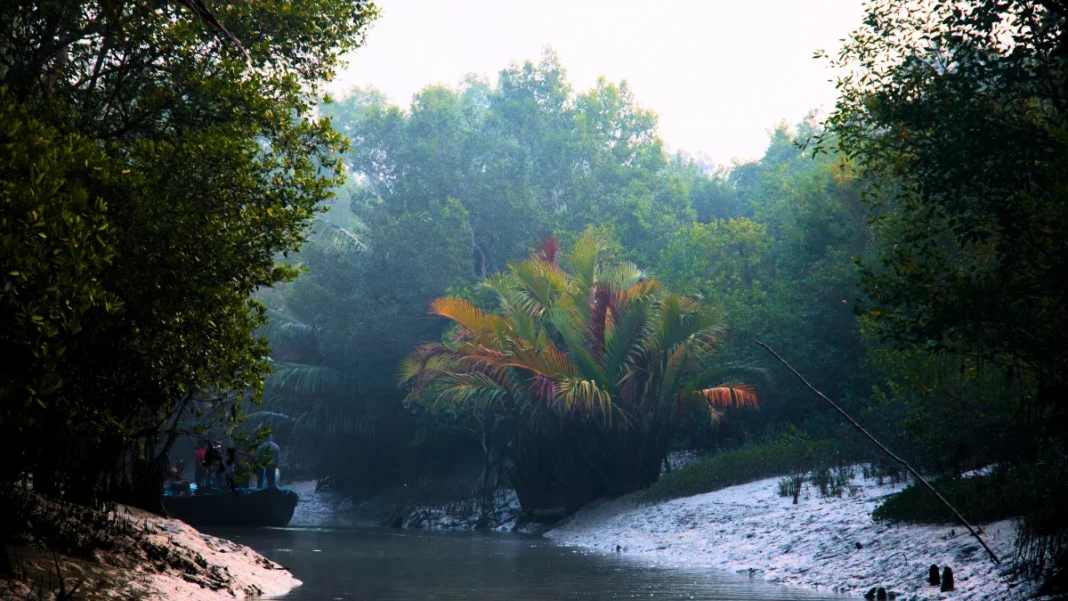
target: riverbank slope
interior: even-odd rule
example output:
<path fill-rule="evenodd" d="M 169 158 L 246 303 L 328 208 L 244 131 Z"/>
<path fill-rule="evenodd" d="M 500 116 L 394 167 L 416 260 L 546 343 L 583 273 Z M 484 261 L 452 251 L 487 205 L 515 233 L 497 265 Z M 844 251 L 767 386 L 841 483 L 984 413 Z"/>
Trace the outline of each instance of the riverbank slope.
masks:
<path fill-rule="evenodd" d="M 1002 560 L 1001 567 L 995 567 L 980 546 L 962 527 L 895 525 L 873 522 L 871 512 L 885 496 L 901 490 L 902 484 L 880 484 L 873 479 L 855 482 L 855 489 L 841 498 L 822 498 L 808 487 L 795 506 L 791 499 L 778 496 L 778 478 L 771 478 L 695 496 L 646 505 L 633 495 L 588 507 L 545 535 L 558 543 L 605 551 L 640 555 L 659 565 L 714 568 L 747 573 L 771 582 L 861 596 L 874 586 L 897 593 L 899 600 L 917 601 L 941 599 L 968 601 L 1001 601 L 1026 598 L 1032 589 L 1006 580 L 1016 535 L 1015 524 L 1010 520 L 983 525 L 984 539 Z M 938 587 L 927 584 L 928 568 L 933 564 L 952 567 L 955 577 L 955 592 L 940 593 Z"/>
<path fill-rule="evenodd" d="M 244 545 L 201 533 L 183 522 L 120 506 L 109 514 L 56 505 L 37 511 L 21 542 L 10 549 L 15 571 L 13 580 L 0 580 L 0 599 L 60 599 L 77 587 L 77 599 L 134 599 L 148 601 L 213 601 L 282 595 L 301 583 L 287 570 Z M 50 515 L 53 523 L 39 523 L 35 519 L 48 520 Z M 82 519 L 73 519 L 74 511 L 81 515 Z"/>

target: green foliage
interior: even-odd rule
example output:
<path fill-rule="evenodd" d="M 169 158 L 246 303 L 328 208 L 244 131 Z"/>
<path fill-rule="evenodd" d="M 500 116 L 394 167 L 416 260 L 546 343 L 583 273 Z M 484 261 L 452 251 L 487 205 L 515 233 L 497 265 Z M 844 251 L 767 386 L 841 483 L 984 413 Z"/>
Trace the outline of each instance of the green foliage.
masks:
<path fill-rule="evenodd" d="M 1015 469 L 995 469 L 992 473 L 963 478 L 938 479 L 931 484 L 955 507 L 973 523 L 986 523 L 1025 515 L 1035 510 L 1038 500 L 1028 474 Z M 876 521 L 899 522 L 918 524 L 953 524 L 957 522 L 955 517 L 925 486 L 913 484 L 901 492 L 890 496 L 873 511 L 872 516 Z"/>
<path fill-rule="evenodd" d="M 892 350 L 872 340 L 869 360 L 875 380 L 867 415 L 881 423 L 899 423 L 904 430 L 890 433 L 896 448 L 909 448 L 915 460 L 937 473 L 952 474 L 1020 455 L 1021 441 L 1029 437 L 1030 425 L 1020 420 L 1028 388 L 1021 380 L 1005 377 L 1005 371 L 976 357 L 945 355 L 921 348 Z"/>
<path fill-rule="evenodd" d="M 293 285 L 270 295 L 268 304 L 321 327 L 331 367 L 357 376 L 346 404 L 354 414 L 386 416 L 397 439 L 383 446 L 406 444 L 412 434 L 392 410 L 401 396 L 382 377 L 405 349 L 438 336 L 440 324 L 420 318 L 431 299 L 451 287 L 483 309 L 496 310 L 499 304 L 477 285 L 508 269 L 540 237 L 553 231 L 565 245 L 574 245 L 591 226 L 606 240 L 605 257 L 636 261 L 674 288 L 722 311 L 733 328 L 725 331 L 718 350 L 725 363 L 752 364 L 757 360 L 751 341 L 755 336 L 801 348 L 801 366 L 834 395 L 859 396 L 871 388 L 861 371 L 862 348 L 852 312 L 854 256 L 864 251 L 867 225 L 850 165 L 837 157 L 815 160 L 795 142 L 815 130 L 809 121 L 798 126 L 796 134 L 779 125 L 763 160 L 725 172 L 681 156 L 667 157 L 656 135 L 656 115 L 637 105 L 627 86 L 600 80 L 592 90 L 576 93 L 555 56 L 549 51 L 539 63 L 514 64 L 500 73 L 495 85 L 471 77 L 454 89 L 435 85 L 418 92 L 407 110 L 391 105 L 377 90 L 355 90 L 320 110 L 356 143 L 342 157 L 359 181 L 346 188 L 351 212 L 336 206 L 327 217 L 357 233 L 367 252 L 352 256 L 320 251 L 316 243 L 304 248 L 300 258 L 308 273 Z M 709 430 L 705 416 L 686 414 L 685 440 L 702 446 L 737 445 L 772 425 L 807 415 L 809 407 L 770 389 L 762 411 Z M 443 432 L 483 432 L 483 427 L 451 409 L 414 405 L 435 412 Z M 818 228 L 817 244 L 805 233 Z"/>
<path fill-rule="evenodd" d="M 523 438 L 537 437 L 533 454 L 559 457 L 575 454 L 588 459 L 576 467 L 568 461 L 554 463 L 553 474 L 514 472 L 512 480 L 525 507 L 536 509 L 546 500 L 528 491 L 534 486 L 526 478 L 559 482 L 555 495 L 564 497 L 564 506 L 573 510 L 600 494 L 623 494 L 655 481 L 677 424 L 690 402 L 706 407 L 717 418 L 722 408 L 753 406 L 757 399 L 752 387 L 732 378 L 732 369 L 714 361 L 714 349 L 723 329 L 716 313 L 690 299 L 669 293 L 630 263 L 605 263 L 601 241 L 591 229 L 563 254 L 555 238 L 546 240 L 528 260 L 511 263 L 508 273 L 495 275 L 486 284 L 498 297 L 501 314 L 487 313 L 461 298 L 443 297 L 431 304 L 431 313 L 451 319 L 457 325 L 449 341 L 423 345 L 401 364 L 401 380 L 413 386 L 413 399 L 432 407 L 453 405 L 475 415 L 483 414 L 508 420 L 514 429 L 507 446 Z M 511 461 L 520 467 L 529 459 L 518 453 Z"/>
<path fill-rule="evenodd" d="M 1014 560 L 1015 566 L 1026 577 L 1043 580 L 1042 594 L 1053 593 L 1068 586 L 1068 574 L 1062 569 L 1068 559 L 1068 521 L 1063 510 L 1063 501 L 1068 495 L 1068 461 L 1064 446 L 1050 445 L 1032 468 L 1025 495 L 1036 498 L 1035 507 L 1020 523 Z"/>
<path fill-rule="evenodd" d="M 882 0 L 866 6 L 866 22 L 848 40 L 832 63 L 848 73 L 839 80 L 840 99 L 828 121 L 828 132 L 853 163 L 871 175 L 865 194 L 872 209 L 876 253 L 861 262 L 863 302 L 858 309 L 879 370 L 881 408 L 896 413 L 917 433 L 925 456 L 947 458 L 929 462 L 957 470 L 963 458 L 1014 463 L 1024 471 L 1066 445 L 1068 362 L 1065 282 L 1068 260 L 1068 99 L 1065 42 L 1068 14 L 1062 3 L 977 0 L 953 4 Z M 1017 491 L 1005 474 L 945 484 L 974 520 L 1031 512 L 1026 521 L 1055 513 L 1063 498 L 1051 494 L 1032 504 L 1029 488 L 1063 489 L 1061 474 L 1050 472 Z M 1068 524 L 1056 519 L 1029 540 L 1051 562 L 1040 561 L 1021 571 L 1068 590 Z M 917 497 L 921 491 L 887 504 L 879 515 L 908 520 L 935 519 Z"/>
<path fill-rule="evenodd" d="M 341 179 L 343 139 L 312 111 L 321 84 L 332 77 L 341 54 L 359 43 L 361 30 L 376 14 L 368 2 L 316 0 L 224 6 L 214 15 L 234 37 L 176 4 L 9 2 L 0 7 L 0 29 L 12 33 L 0 42 L 0 86 L 4 86 L 4 211 L 0 238 L 20 249 L 3 257 L 9 285 L 1 329 L 4 349 L 30 346 L 40 361 L 3 384 L 26 401 L 31 388 L 36 409 L 15 404 L 0 426 L 6 461 L 4 479 L 32 476 L 36 490 L 84 501 L 108 498 L 157 507 L 166 452 L 180 427 L 194 427 L 198 418 L 240 422 L 241 401 L 258 398 L 267 367 L 267 345 L 252 332 L 266 322 L 262 306 L 248 299 L 256 289 L 293 277 L 295 270 L 274 260 L 303 243 L 308 226 Z M 47 276 L 38 262 L 43 252 L 52 253 L 57 269 Z M 39 224 L 32 244 L 25 238 L 30 219 Z"/>
<path fill-rule="evenodd" d="M 108 208 L 102 194 L 113 184 L 115 168 L 95 145 L 73 134 L 64 135 L 30 116 L 5 88 L 0 88 L 0 251 L 0 278 L 3 282 L 0 297 L 0 351 L 6 359 L 0 387 L 0 424 L 17 424 L 20 436 L 28 436 L 57 412 L 75 420 L 94 419 L 91 409 L 59 394 L 71 369 L 68 352 L 87 323 L 121 310 L 121 301 L 104 286 L 103 277 L 116 256 L 116 232 L 109 221 Z M 0 480 L 9 481 L 32 459 L 26 455 L 35 450 L 32 446 L 22 446 L 0 469 Z M 97 428 L 108 424 L 94 423 Z"/>
<path fill-rule="evenodd" d="M 649 265 L 669 234 L 694 218 L 686 184 L 664 170 L 667 162 L 656 129 L 656 115 L 638 105 L 625 82 L 616 84 L 600 79 L 592 90 L 574 93 L 555 54 L 549 50 L 539 63 L 514 64 L 500 72 L 496 86 L 470 78 L 457 89 L 431 86 L 416 94 L 408 112 L 390 104 L 375 90 L 356 90 L 321 109 L 340 130 L 358 142 L 344 155 L 350 169 L 366 178 L 354 210 L 360 216 L 368 205 L 396 216 L 406 213 L 417 214 L 452 197 L 466 209 L 472 272 L 480 278 L 505 268 L 508 262 L 523 255 L 538 239 L 553 232 L 579 234 L 589 225 L 608 226 L 623 242 L 629 258 Z"/>
<path fill-rule="evenodd" d="M 270 423 L 285 441 L 307 450 L 307 461 L 323 473 L 332 474 L 355 495 L 372 494 L 405 470 L 410 457 L 415 462 L 421 449 L 409 447 L 417 422 L 402 403 L 394 375 L 396 366 L 417 340 L 440 336 L 442 325 L 425 317 L 427 304 L 452 286 L 461 287 L 471 281 L 469 236 L 466 212 L 457 201 L 447 199 L 418 212 L 393 214 L 377 201 L 357 201 L 360 219 L 344 206 L 335 205 L 325 216 L 333 229 L 359 238 L 359 246 L 338 246 L 319 235 L 303 247 L 298 257 L 304 274 L 294 282 L 256 295 L 267 305 L 272 322 L 260 332 L 269 338 L 275 373 L 267 378 L 264 409 L 287 417 L 270 416 L 256 423 Z M 357 460 L 375 454 L 381 454 L 376 462 Z"/>
<path fill-rule="evenodd" d="M 267 404 L 294 413 L 334 398 L 339 414 L 358 419 L 376 433 L 373 444 L 386 457 L 377 480 L 396 478 L 407 469 L 428 470 L 432 460 L 421 466 L 419 445 L 451 436 L 461 457 L 480 426 L 450 411 L 435 412 L 434 419 L 416 405 L 404 406 L 393 376 L 396 365 L 418 342 L 441 337 L 443 322 L 424 317 L 430 301 L 452 289 L 483 307 L 497 309 L 495 296 L 479 284 L 523 256 L 539 238 L 554 232 L 570 245 L 591 225 L 615 242 L 610 252 L 650 263 L 671 233 L 692 219 L 688 180 L 664 169 L 667 161 L 655 131 L 656 116 L 638 105 L 626 84 L 601 81 L 588 92 L 573 91 L 557 58 L 549 51 L 539 63 L 513 64 L 500 73 L 494 85 L 471 77 L 455 88 L 432 86 L 420 91 L 406 109 L 392 105 L 376 90 L 355 90 L 319 107 L 322 114 L 355 143 L 341 157 L 356 178 L 338 193 L 348 205 L 335 204 L 325 218 L 357 235 L 364 248 L 358 253 L 335 252 L 314 239 L 298 256 L 305 273 L 294 284 L 257 295 L 273 310 L 279 310 L 322 333 L 317 352 L 267 329 L 275 359 L 280 362 L 329 368 L 345 375 L 345 393 L 295 396 L 267 382 Z M 372 479 L 359 470 L 342 475 L 340 482 L 368 482 Z M 335 458 L 358 451 L 331 452 L 322 466 L 330 472 Z M 367 451 L 358 436 L 337 441 Z M 440 420 L 438 432 L 426 432 L 435 418 Z"/>
<path fill-rule="evenodd" d="M 732 192 L 734 203 L 746 203 L 748 214 L 696 224 L 677 232 L 661 253 L 655 273 L 673 286 L 723 308 L 732 327 L 721 352 L 733 361 L 763 360 L 752 340 L 757 338 L 787 351 L 793 363 L 823 391 L 845 402 L 867 396 L 872 385 L 863 362 L 865 350 L 852 308 L 855 296 L 856 258 L 867 254 L 868 224 L 852 165 L 837 155 L 813 157 L 813 153 L 799 148 L 796 142 L 815 131 L 811 122 L 803 122 L 794 133 L 781 124 L 775 131 L 762 161 L 736 167 L 726 175 L 714 175 L 716 185 Z M 718 444 L 736 444 L 782 423 L 799 423 L 821 411 L 795 393 L 792 378 L 785 374 L 783 390 L 771 390 L 760 414 L 726 426 L 718 434 Z"/>
<path fill-rule="evenodd" d="M 658 269 L 670 286 L 688 294 L 700 294 L 708 303 L 724 308 L 731 322 L 733 334 L 748 341 L 767 330 L 766 313 L 760 309 L 767 303 L 768 291 L 766 287 L 771 283 L 767 271 L 771 242 L 765 225 L 745 217 L 726 220 L 717 220 L 706 224 L 698 223 L 678 232 L 662 253 Z"/>
<path fill-rule="evenodd" d="M 843 493 L 850 489 L 850 481 L 856 476 L 852 466 L 844 465 L 825 465 L 817 468 L 811 474 L 811 482 L 822 497 L 842 497 Z"/>
<path fill-rule="evenodd" d="M 828 464 L 837 455 L 837 445 L 832 441 L 810 441 L 802 439 L 793 439 L 777 443 L 747 447 L 719 453 L 680 470 L 666 474 L 657 482 L 641 493 L 640 498 L 648 502 L 657 502 L 706 493 L 764 478 L 806 471 L 812 466 Z"/>
<path fill-rule="evenodd" d="M 851 158 L 874 175 L 868 195 L 878 218 L 876 230 L 883 244 L 877 261 L 866 262 L 862 285 L 867 297 L 864 310 L 877 337 L 898 349 L 915 346 L 952 355 L 976 356 L 1012 377 L 1047 389 L 1031 393 L 1048 396 L 1050 387 L 1064 386 L 1068 353 L 1062 284 L 1068 260 L 1068 242 L 1060 233 L 1067 226 L 1068 112 L 1064 87 L 1048 83 L 1063 80 L 1066 66 L 1063 54 L 1046 61 L 1068 19 L 1063 12 L 1026 3 L 975 1 L 962 7 L 936 4 L 914 12 L 898 2 L 878 2 L 869 7 L 870 20 L 848 43 L 836 63 L 858 69 L 840 82 L 843 95 L 828 123 Z M 1034 19 L 1044 27 L 1016 28 L 1007 25 L 1020 19 Z M 953 68 L 939 69 L 951 57 Z"/>

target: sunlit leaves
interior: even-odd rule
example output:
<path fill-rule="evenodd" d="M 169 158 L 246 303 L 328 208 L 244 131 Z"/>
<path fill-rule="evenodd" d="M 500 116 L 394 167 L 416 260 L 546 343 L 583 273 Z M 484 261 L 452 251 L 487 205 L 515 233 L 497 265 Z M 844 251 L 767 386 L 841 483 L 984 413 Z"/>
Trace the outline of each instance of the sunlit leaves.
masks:
<path fill-rule="evenodd" d="M 755 391 L 750 387 L 743 385 L 736 385 L 734 386 L 721 386 L 705 389 L 698 391 L 710 406 L 716 408 L 731 408 L 754 407 L 758 405 L 758 397 Z"/>
<path fill-rule="evenodd" d="M 607 261 L 602 242 L 591 229 L 564 253 L 563 268 L 542 256 L 511 264 L 510 272 L 492 277 L 486 285 L 499 296 L 500 314 L 490 316 L 464 299 L 446 297 L 433 301 L 431 311 L 460 325 L 458 333 L 446 342 L 421 345 L 401 363 L 400 378 L 411 387 L 412 400 L 437 410 L 446 405 L 479 417 L 511 423 L 509 445 L 533 435 L 542 452 L 563 456 L 572 453 L 588 453 L 607 477 L 609 490 L 625 492 L 655 480 L 671 434 L 693 402 L 718 417 L 724 410 L 755 407 L 759 401 L 753 386 L 729 377 L 730 370 L 716 369 L 715 350 L 724 328 L 716 313 L 695 300 L 668 293 L 632 264 Z M 557 464 L 558 478 L 572 478 L 586 470 Z M 569 438 L 567 433 L 582 433 L 579 439 Z"/>
<path fill-rule="evenodd" d="M 498 316 L 486 313 L 468 301 L 462 299 L 450 297 L 442 297 L 431 302 L 430 313 L 437 316 L 446 317 L 463 326 L 475 337 L 479 339 L 488 334 L 494 333 L 500 320 Z"/>

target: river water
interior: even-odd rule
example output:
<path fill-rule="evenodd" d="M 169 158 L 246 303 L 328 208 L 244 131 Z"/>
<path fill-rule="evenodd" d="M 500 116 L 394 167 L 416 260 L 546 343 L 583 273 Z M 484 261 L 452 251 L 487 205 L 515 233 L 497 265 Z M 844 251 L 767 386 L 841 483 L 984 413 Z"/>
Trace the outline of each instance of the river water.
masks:
<path fill-rule="evenodd" d="M 787 588 L 732 573 L 659 567 L 621 554 L 599 554 L 555 545 L 546 539 L 510 534 L 449 533 L 371 528 L 289 528 L 285 529 L 225 530 L 212 533 L 250 546 L 288 569 L 304 584 L 282 598 L 287 601 L 405 601 L 458 600 L 486 601 L 621 600 L 777 601 L 848 601 L 848 597 Z"/>

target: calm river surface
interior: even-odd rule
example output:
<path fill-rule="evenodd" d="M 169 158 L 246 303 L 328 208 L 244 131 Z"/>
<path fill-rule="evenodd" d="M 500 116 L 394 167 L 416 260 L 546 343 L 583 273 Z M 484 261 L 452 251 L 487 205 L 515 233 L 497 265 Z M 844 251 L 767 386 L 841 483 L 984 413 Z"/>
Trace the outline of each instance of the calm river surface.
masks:
<path fill-rule="evenodd" d="M 660 568 L 627 556 L 598 554 L 555 545 L 545 539 L 506 534 L 444 533 L 363 528 L 290 528 L 251 530 L 220 530 L 211 533 L 248 545 L 291 570 L 304 584 L 281 599 L 288 601 L 415 601 L 438 600 L 532 601 L 572 600 L 600 601 L 633 599 L 719 601 L 848 601 L 848 597 L 792 589 L 729 573 Z"/>

